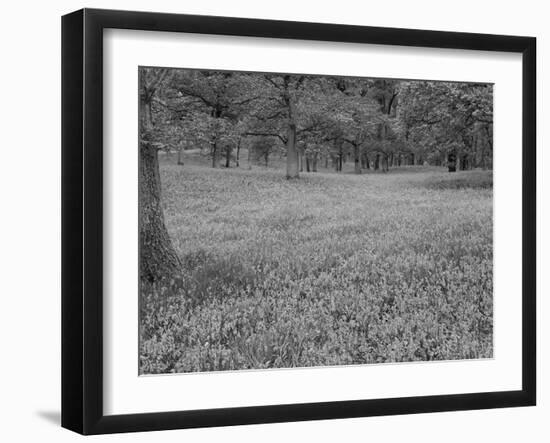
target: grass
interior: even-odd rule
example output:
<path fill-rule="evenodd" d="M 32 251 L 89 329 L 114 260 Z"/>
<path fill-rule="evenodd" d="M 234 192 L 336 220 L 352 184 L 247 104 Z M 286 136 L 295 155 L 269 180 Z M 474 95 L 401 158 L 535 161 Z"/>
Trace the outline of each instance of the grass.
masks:
<path fill-rule="evenodd" d="M 491 173 L 486 171 L 470 171 L 466 173 L 462 172 L 454 174 L 442 174 L 429 176 L 423 183 L 423 185 L 431 189 L 439 190 L 448 189 L 492 189 L 493 185 L 493 178 Z"/>
<path fill-rule="evenodd" d="M 492 357 L 492 172 L 481 171 L 446 173 L 443 168 L 410 167 L 383 173 L 357 175 L 326 172 L 303 174 L 299 180 L 287 181 L 279 168 L 212 169 L 196 160 L 179 167 L 164 159 L 161 163 L 164 208 L 168 231 L 183 262 L 182 276 L 163 286 L 143 285 L 140 296 L 140 373 L 155 373 L 227 370 L 483 358 Z"/>

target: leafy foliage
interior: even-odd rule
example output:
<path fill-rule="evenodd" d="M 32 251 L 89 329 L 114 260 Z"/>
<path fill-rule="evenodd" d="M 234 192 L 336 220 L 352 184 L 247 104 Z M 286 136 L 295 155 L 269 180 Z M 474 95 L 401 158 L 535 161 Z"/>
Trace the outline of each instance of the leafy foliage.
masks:
<path fill-rule="evenodd" d="M 191 70 L 169 70 L 169 75 L 160 76 L 168 70 L 157 68 L 143 68 L 145 77 L 155 75 L 164 79 L 155 86 L 158 90 L 153 109 L 157 123 L 155 140 L 167 150 L 198 149 L 212 158 L 212 166 L 217 167 L 221 154 L 230 155 L 243 137 L 269 137 L 273 143 L 273 151 L 294 152 L 294 140 L 289 137 L 289 130 L 295 131 L 298 154 L 307 158 L 329 157 L 340 161 L 348 153 L 353 155 L 358 165 L 355 172 L 360 173 L 371 161 L 382 162 L 383 172 L 402 163 L 440 165 L 458 162 L 458 169 L 492 168 L 493 85 L 486 84 L 427 81 L 412 81 L 286 74 L 241 73 Z"/>

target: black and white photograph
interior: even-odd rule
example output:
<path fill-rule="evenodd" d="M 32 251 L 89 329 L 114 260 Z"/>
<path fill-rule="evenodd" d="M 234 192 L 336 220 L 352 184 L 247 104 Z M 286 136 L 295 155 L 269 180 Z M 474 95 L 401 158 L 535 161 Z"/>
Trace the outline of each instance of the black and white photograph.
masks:
<path fill-rule="evenodd" d="M 493 84 L 484 83 L 207 70 L 139 66 L 139 374 L 157 374 L 482 359 L 493 358 Z"/>

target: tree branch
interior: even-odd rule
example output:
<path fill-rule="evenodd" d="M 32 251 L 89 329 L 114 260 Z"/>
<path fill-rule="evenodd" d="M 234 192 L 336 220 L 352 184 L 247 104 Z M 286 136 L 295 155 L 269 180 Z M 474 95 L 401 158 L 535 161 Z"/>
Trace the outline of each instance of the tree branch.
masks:
<path fill-rule="evenodd" d="M 201 94 L 195 91 L 181 87 L 177 89 L 181 94 L 194 98 L 198 99 L 204 103 L 206 105 L 211 108 L 215 108 L 217 104 L 217 103 L 213 102 L 205 97 Z"/>
<path fill-rule="evenodd" d="M 265 79 L 275 87 L 275 88 L 280 89 L 283 87 L 279 85 L 272 79 L 267 75 L 264 75 L 264 79 Z"/>
<path fill-rule="evenodd" d="M 282 142 L 286 144 L 286 139 L 281 136 L 281 135 L 277 133 L 257 132 L 247 132 L 243 134 L 246 136 L 264 136 L 268 137 L 270 136 L 279 138 Z"/>

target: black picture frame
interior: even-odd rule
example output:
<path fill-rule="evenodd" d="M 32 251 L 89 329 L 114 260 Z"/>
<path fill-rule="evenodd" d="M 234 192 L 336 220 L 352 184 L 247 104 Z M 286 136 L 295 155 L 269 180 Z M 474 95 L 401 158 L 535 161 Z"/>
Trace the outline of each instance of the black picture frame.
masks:
<path fill-rule="evenodd" d="M 536 38 L 402 29 L 173 14 L 84 9 L 63 16 L 62 21 L 62 426 L 82 434 L 96 434 L 295 421 L 526 406 L 535 405 L 536 401 L 536 91 Z M 509 52 L 522 54 L 522 142 L 523 224 L 522 231 L 522 389 L 515 391 L 467 393 L 461 394 L 260 406 L 106 416 L 103 412 L 103 300 L 102 295 L 103 273 L 103 111 L 103 30 L 107 28 L 326 41 Z"/>

